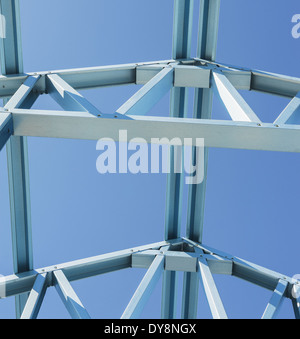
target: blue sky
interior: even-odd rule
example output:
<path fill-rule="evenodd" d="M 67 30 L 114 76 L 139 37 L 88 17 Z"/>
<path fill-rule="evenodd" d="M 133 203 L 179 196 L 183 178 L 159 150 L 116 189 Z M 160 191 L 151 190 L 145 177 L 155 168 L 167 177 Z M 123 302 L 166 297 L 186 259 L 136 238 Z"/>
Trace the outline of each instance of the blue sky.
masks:
<path fill-rule="evenodd" d="M 96 170 L 96 142 L 29 138 L 29 147 L 34 263 L 37 268 L 146 244 L 163 240 L 166 186 L 166 175 L 99 175 Z M 299 242 L 300 161 L 298 154 L 212 149 L 209 156 L 209 168 L 205 214 L 204 243 L 237 256 L 290 276 L 300 273 L 297 246 Z M 49 1 L 21 0 L 22 34 L 25 72 L 52 70 L 170 59 L 172 47 L 173 0 L 88 0 L 55 0 Z M 292 39 L 292 16 L 300 11 L 299 1 L 228 0 L 222 2 L 217 57 L 220 62 L 299 77 L 300 40 Z M 143 276 L 145 270 L 127 270 L 74 283 L 73 287 L 93 318 L 119 318 Z M 216 277 L 216 282 L 230 318 L 260 318 L 271 296 L 270 292 L 231 277 Z M 0 203 L 2 207 L 0 215 L 0 274 L 12 274 L 12 262 L 6 160 L 5 149 L 0 154 Z M 103 112 L 112 113 L 137 90 L 137 86 L 123 87 L 81 92 Z M 249 92 L 241 92 L 260 118 L 267 122 L 274 121 L 288 103 L 286 99 Z M 68 315 L 54 289 L 49 289 L 40 313 L 41 318 L 64 318 Z M 143 318 L 158 318 L 160 314 L 160 282 L 143 314 Z M 0 318 L 14 317 L 14 298 L 0 301 Z M 34 107 L 42 109 L 60 109 L 49 96 L 42 96 Z M 152 115 L 168 115 L 169 96 L 167 96 L 151 111 Z M 200 318 L 210 317 L 205 298 L 200 289 L 198 314 Z M 228 119 L 224 107 L 215 99 L 213 117 L 217 119 Z M 293 318 L 291 303 L 285 301 L 280 317 Z M 187 191 L 185 187 L 182 223 L 182 236 L 185 232 Z M 197 26 L 195 21 L 193 43 L 193 57 L 196 50 Z M 179 288 L 178 309 L 180 309 L 181 290 Z"/>

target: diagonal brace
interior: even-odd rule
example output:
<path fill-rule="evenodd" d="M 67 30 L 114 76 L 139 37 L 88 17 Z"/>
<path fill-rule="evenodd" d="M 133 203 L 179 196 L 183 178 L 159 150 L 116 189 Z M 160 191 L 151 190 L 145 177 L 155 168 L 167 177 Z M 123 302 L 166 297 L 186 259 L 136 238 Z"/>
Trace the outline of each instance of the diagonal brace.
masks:
<path fill-rule="evenodd" d="M 136 291 L 130 302 L 127 307 L 122 316 L 121 319 L 135 319 L 139 317 L 151 295 L 161 276 L 164 269 L 164 262 L 165 260 L 163 255 L 158 255 L 153 262 L 142 281 Z"/>
<path fill-rule="evenodd" d="M 73 319 L 91 319 L 88 313 L 82 304 L 72 287 L 68 280 L 62 271 L 58 270 L 53 272 L 53 277 L 55 282 L 55 286 L 57 291 L 69 313 Z"/>
<path fill-rule="evenodd" d="M 225 75 L 221 72 L 213 71 L 213 82 L 214 86 L 233 121 L 237 121 L 254 122 L 261 123 L 260 119 L 256 115 L 232 84 Z"/>
<path fill-rule="evenodd" d="M 47 77 L 47 91 L 53 98 L 64 110 L 71 111 L 87 112 L 95 116 L 101 117 L 102 113 L 86 99 L 71 86 L 57 74 L 48 74 Z"/>
<path fill-rule="evenodd" d="M 209 267 L 208 263 L 206 259 L 200 257 L 198 263 L 198 267 L 199 269 L 198 274 L 201 283 L 204 289 L 206 297 L 210 307 L 212 315 L 214 319 L 226 319 L 228 318 L 218 291 Z"/>
<path fill-rule="evenodd" d="M 151 108 L 155 106 L 167 93 L 173 87 L 174 83 L 174 68 L 170 66 L 165 68 L 161 71 L 155 76 L 144 86 L 123 105 L 115 112 L 122 115 L 144 115 L 149 112 Z"/>
<path fill-rule="evenodd" d="M 0 116 L 0 152 L 5 145 L 12 134 L 13 132 L 13 122 L 12 115 L 8 113 L 1 113 Z"/>
<path fill-rule="evenodd" d="M 12 97 L 7 103 L 4 108 L 8 110 L 13 109 L 15 109 L 23 107 L 31 107 L 36 100 L 40 94 L 36 91 L 34 91 L 34 88 L 40 78 L 40 75 L 36 75 L 34 76 L 29 76 Z"/>
<path fill-rule="evenodd" d="M 262 319 L 274 319 L 277 317 L 285 297 L 288 286 L 288 282 L 284 280 L 280 279 L 276 288 L 265 311 L 263 315 Z"/>
<path fill-rule="evenodd" d="M 279 117 L 278 117 L 274 123 L 274 124 L 278 125 L 287 124 L 300 124 L 300 91 L 296 96 L 288 105 L 283 111 Z"/>
<path fill-rule="evenodd" d="M 37 275 L 33 288 L 31 291 L 26 304 L 24 310 L 22 314 L 21 319 L 36 319 L 45 296 L 47 288 L 47 279 L 48 273 L 44 273 L 46 274 L 41 274 Z"/>

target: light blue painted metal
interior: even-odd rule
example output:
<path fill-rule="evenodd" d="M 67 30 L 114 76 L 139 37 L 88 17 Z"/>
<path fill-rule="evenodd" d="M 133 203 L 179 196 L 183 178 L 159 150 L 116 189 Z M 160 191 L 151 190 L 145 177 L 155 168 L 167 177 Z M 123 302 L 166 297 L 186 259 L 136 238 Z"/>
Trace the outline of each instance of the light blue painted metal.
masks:
<path fill-rule="evenodd" d="M 295 98 L 291 101 L 274 123 L 275 125 L 288 124 L 300 124 L 300 91 Z"/>
<path fill-rule="evenodd" d="M 214 87 L 216 91 L 233 121 L 245 121 L 252 122 L 261 123 L 261 121 L 247 103 L 242 97 L 223 73 L 218 71 L 213 71 L 213 76 L 212 76 Z"/>
<path fill-rule="evenodd" d="M 214 0 L 210 1 L 206 0 L 200 0 L 200 14 L 199 29 L 198 44 L 197 57 L 201 59 L 204 58 L 210 61 L 214 61 L 216 56 L 216 51 L 218 32 L 218 23 L 220 8 L 220 0 Z M 203 225 L 206 184 L 206 179 L 200 185 L 193 185 L 190 187 L 188 211 L 187 232 L 187 236 L 191 239 L 198 242 L 202 242 Z M 196 89 L 195 93 L 194 116 L 195 119 L 211 119 L 212 105 L 212 89 Z M 208 153 L 206 149 L 205 154 L 205 178 L 206 178 L 208 157 Z"/>
<path fill-rule="evenodd" d="M 20 9 L 19 0 L 0 0 L 0 13 L 5 17 L 6 27 L 6 39 L 0 39 L 1 49 L 0 53 L 1 57 L 1 70 L 3 75 L 16 74 L 23 73 L 23 60 L 22 55 L 21 34 L 20 13 Z"/>
<path fill-rule="evenodd" d="M 138 92 L 116 111 L 116 113 L 126 115 L 144 115 L 149 112 L 151 108 L 155 106 L 170 90 L 173 86 L 174 82 L 174 67 L 167 67 L 162 70 L 155 76 L 144 86 Z"/>
<path fill-rule="evenodd" d="M 166 242 L 157 243 L 89 258 L 79 260 L 59 265 L 42 268 L 16 275 L 8 276 L 4 279 L 0 280 L 0 289 L 6 286 L 6 296 L 9 297 L 22 293 L 31 291 L 38 274 L 49 273 L 51 277 L 54 271 L 61 270 L 70 282 L 108 273 L 132 267 L 141 268 L 149 268 L 158 255 L 165 255 L 169 261 L 169 264 L 165 263 L 165 270 L 168 265 L 181 270 L 187 269 L 195 271 L 198 271 L 197 264 L 193 261 L 201 255 L 207 262 L 212 274 L 219 274 L 232 275 L 249 282 L 269 290 L 273 292 L 276 288 L 279 280 L 286 280 L 290 286 L 294 286 L 296 280 L 278 273 L 212 248 L 202 244 L 198 244 L 187 239 L 183 238 L 166 243 Z M 184 248 L 184 242 L 194 246 L 194 252 L 183 252 L 179 250 Z M 288 288 L 286 296 L 288 298 L 293 299 L 292 289 Z M 168 252 L 162 248 L 167 248 L 172 245 Z M 49 286 L 55 283 L 49 279 Z M 187 265 L 183 267 L 185 260 Z M 175 247 L 179 251 L 174 251 Z M 195 263 L 195 268 L 191 267 Z"/>
<path fill-rule="evenodd" d="M 141 311 L 161 272 L 165 269 L 163 284 L 162 318 L 174 318 L 176 314 L 176 271 L 185 271 L 182 312 L 183 318 L 196 318 L 199 276 L 204 287 L 214 318 L 227 318 L 226 314 L 211 274 L 230 274 L 271 290 L 276 290 L 266 311 L 266 316 L 273 317 L 277 313 L 278 292 L 282 286 L 277 280 L 286 284 L 285 292 L 281 294 L 281 299 L 288 297 L 292 299 L 296 317 L 299 317 L 299 300 L 292 297 L 287 286 L 296 282 L 281 275 L 253 264 L 201 245 L 202 239 L 205 184 L 194 186 L 190 189 L 187 229 L 187 239 L 181 239 L 186 243 L 193 244 L 196 253 L 174 252 L 184 248 L 184 244 L 177 243 L 180 232 L 182 176 L 175 173 L 168 177 L 166 225 L 166 242 L 87 259 L 34 271 L 29 269 L 32 265 L 27 159 L 26 135 L 88 139 L 97 140 L 101 131 L 109 132 L 117 138 L 115 134 L 118 129 L 128 129 L 130 136 L 145 135 L 148 143 L 155 130 L 156 137 L 191 137 L 204 136 L 208 146 L 300 152 L 300 126 L 286 126 L 285 123 L 298 123 L 300 80 L 258 71 L 252 71 L 214 63 L 217 37 L 220 0 L 200 0 L 199 40 L 197 58 L 190 59 L 193 6 L 194 0 L 175 0 L 173 60 L 150 63 L 113 66 L 85 69 L 58 71 L 53 74 L 46 72 L 28 76 L 23 74 L 10 77 L 0 77 L 0 82 L 6 84 L 0 96 L 5 98 L 14 94 L 5 108 L 13 113 L 2 111 L 0 121 L 0 149 L 13 131 L 13 121 L 16 128 L 8 146 L 12 205 L 12 215 L 15 271 L 19 274 L 6 278 L 7 295 L 18 295 L 32 290 L 24 312 L 24 317 L 29 317 L 37 314 L 43 294 L 38 297 L 36 290 L 41 291 L 46 285 L 40 280 L 48 273 L 55 278 L 48 284 L 55 284 L 62 298 L 73 317 L 90 318 L 68 282 L 131 267 L 151 267 L 125 312 L 124 318 L 137 316 Z M 76 90 L 108 86 L 137 83 L 141 84 L 150 76 L 149 82 L 135 95 L 119 109 L 115 116 L 104 115 L 80 95 Z M 3 74 L 22 73 L 22 65 L 18 10 L 19 5 L 17 0 L 0 0 L 0 8 L 8 20 L 8 39 L 1 39 L 1 65 Z M 239 89 L 255 90 L 294 98 L 275 124 L 263 124 L 236 91 Z M 211 118 L 212 96 L 209 78 L 210 74 L 225 105 L 233 118 L 234 122 L 204 120 Z M 64 109 L 78 112 L 53 112 L 29 111 L 39 94 L 48 92 L 54 96 Z M 136 114 L 145 114 L 174 85 L 171 96 L 171 118 L 136 117 Z M 194 118 L 202 120 L 185 119 L 187 104 L 187 89 L 179 86 L 196 87 Z M 28 296 L 17 297 L 17 312 L 19 315 Z M 171 164 L 174 157 L 174 148 L 171 152 Z M 127 114 L 126 120 L 116 118 Z M 197 262 L 199 272 L 194 274 Z M 207 165 L 207 151 L 204 159 Z M 203 256 L 196 260 L 199 253 Z M 116 119 L 112 125 L 111 118 Z M 169 253 L 170 245 L 174 246 Z M 244 140 L 245 133 L 249 137 Z"/>
<path fill-rule="evenodd" d="M 220 0 L 200 0 L 200 13 L 198 38 L 197 57 L 201 59 L 204 58 L 210 61 L 214 61 L 216 56 L 217 41 L 218 33 L 220 5 Z M 208 149 L 205 147 L 204 156 L 204 181 L 197 185 L 192 185 L 189 189 L 188 211 L 187 222 L 187 229 L 186 233 L 188 238 L 197 242 L 202 242 L 203 238 L 204 211 L 205 203 L 206 183 L 208 160 Z M 193 319 L 197 317 L 198 293 L 199 280 L 197 274 L 185 273 L 184 277 L 182 307 L 182 318 Z M 212 89 L 195 89 L 194 110 L 194 119 L 211 119 L 213 96 Z M 193 161 L 196 156 L 196 150 L 194 147 L 193 152 Z"/>
<path fill-rule="evenodd" d="M 84 307 L 73 289 L 68 280 L 62 271 L 58 270 L 53 272 L 53 277 L 55 281 L 55 286 L 57 291 L 69 313 L 72 319 L 91 319 L 88 313 Z"/>
<path fill-rule="evenodd" d="M 210 61 L 215 61 L 217 48 L 217 39 L 218 35 L 220 6 L 220 0 L 200 0 L 200 12 L 199 29 L 197 57 L 203 59 Z"/>
<path fill-rule="evenodd" d="M 12 115 L 8 113 L 4 113 L 0 114 L 0 152 L 5 145 L 12 134 L 13 132 L 13 122 Z"/>
<path fill-rule="evenodd" d="M 172 271 L 191 272 L 196 273 L 198 264 L 197 263 L 197 259 L 200 255 L 190 252 L 172 251 L 168 251 L 164 253 L 166 259 L 165 264 L 165 271 Z M 209 267 L 212 273 L 213 274 L 232 275 L 233 262 L 216 255 L 206 254 L 202 256 L 208 261 Z M 146 250 L 132 255 L 132 268 L 149 268 L 157 255 L 162 254 L 160 250 Z"/>
<path fill-rule="evenodd" d="M 274 319 L 277 317 L 285 297 L 286 292 L 288 287 L 288 282 L 285 280 L 279 280 L 278 284 L 264 313 L 262 319 Z"/>
<path fill-rule="evenodd" d="M 215 69 L 221 70 L 232 83 L 235 88 L 239 90 L 251 90 L 263 93 L 276 95 L 292 99 L 300 92 L 300 79 L 295 77 L 290 77 L 279 74 L 266 72 L 218 63 L 198 58 L 183 60 L 176 66 L 177 61 L 173 59 L 164 61 L 156 61 L 124 65 L 106 66 L 87 68 L 63 70 L 51 71 L 51 74 L 57 74 L 65 81 L 76 90 L 83 90 L 115 86 L 138 84 L 143 85 L 150 81 L 152 77 L 158 74 L 165 66 L 172 65 L 175 69 L 175 78 L 174 87 L 180 87 L 184 86 L 191 87 L 201 87 L 202 82 L 197 77 L 197 73 L 200 73 L 199 68 L 207 71 Z M 43 71 L 34 73 L 10 75 L 9 77 L 4 76 L 0 76 L 0 98 L 11 97 L 24 82 L 28 76 L 40 75 L 44 78 L 50 71 Z M 41 81 L 37 87 L 40 93 L 46 93 L 46 83 Z M 190 67 L 195 68 L 195 72 L 192 75 Z M 204 88 L 208 87 L 205 79 Z M 181 79 L 184 75 L 185 79 Z"/>
<path fill-rule="evenodd" d="M 47 91 L 54 99 L 64 110 L 71 111 L 87 112 L 95 116 L 101 116 L 102 114 L 98 109 L 87 100 L 79 93 L 67 83 L 57 74 L 49 74 L 47 77 Z"/>
<path fill-rule="evenodd" d="M 252 70 L 252 74 L 251 85 L 251 90 L 257 91 L 263 93 L 271 94 L 284 97 L 290 98 L 294 98 L 300 90 L 299 85 L 299 79 L 294 77 L 285 76 L 283 75 L 266 72 Z"/>
<path fill-rule="evenodd" d="M 259 126 L 257 123 L 243 122 L 235 122 L 227 120 L 216 120 L 154 117 L 146 116 L 127 116 L 123 119 L 115 118 L 112 124 L 112 118 L 106 119 L 99 119 L 86 112 L 71 112 L 36 110 L 11 110 L 14 123 L 14 136 L 29 136 L 55 138 L 64 138 L 86 140 L 98 140 L 100 135 L 109 135 L 114 141 L 119 141 L 120 137 L 119 130 L 127 130 L 128 141 L 140 134 L 146 142 L 151 143 L 153 138 L 171 140 L 176 137 L 183 141 L 186 138 L 198 138 L 200 134 L 205 140 L 205 146 L 210 147 L 240 149 L 283 152 L 300 152 L 300 125 L 285 125 L 277 127 L 270 123 L 263 123 Z M 247 138 L 243 137 L 247 134 Z"/>
<path fill-rule="evenodd" d="M 180 237 L 183 181 L 183 176 L 174 170 L 174 166 L 175 152 L 179 150 L 171 146 L 170 153 L 170 164 L 172 164 L 171 170 L 168 176 L 167 181 L 166 210 L 165 227 L 165 239 L 171 239 Z M 174 0 L 174 15 L 173 36 L 172 57 L 175 59 L 186 59 L 190 57 L 191 51 L 194 0 Z M 164 272 L 163 279 L 162 302 L 162 319 L 174 319 L 176 316 L 177 272 Z M 187 102 L 188 92 L 187 88 L 174 88 L 171 92 L 170 117 L 184 118 L 187 114 L 188 100 Z"/>
<path fill-rule="evenodd" d="M 186 238 L 183 238 L 184 241 L 204 251 L 204 253 L 209 253 L 214 254 L 218 256 L 227 260 L 231 260 L 233 264 L 232 275 L 236 277 L 244 280 L 261 287 L 273 291 L 276 289 L 279 280 L 286 280 L 289 284 L 293 285 L 294 283 L 293 279 L 289 278 L 286 276 L 258 265 L 232 255 L 221 251 L 206 245 L 197 243 L 190 240 Z"/>
<path fill-rule="evenodd" d="M 13 251 L 14 269 L 17 274 L 23 272 L 33 269 L 33 264 L 30 209 L 29 180 L 27 156 L 27 143 L 26 138 L 20 137 L 12 137 L 7 144 L 7 151 L 11 215 L 12 231 Z M 1 0 L 0 4 L 1 14 L 5 17 L 6 23 L 6 39 L 0 39 L 1 49 L 1 70 L 3 75 L 18 74 L 23 73 L 23 63 L 21 41 L 21 32 L 19 0 Z M 16 298 L 16 312 L 18 319 L 21 315 L 27 299 L 28 295 L 21 295 Z M 4 103 L 8 103 L 5 99 Z"/>
<path fill-rule="evenodd" d="M 22 314 L 21 319 L 36 319 L 40 310 L 43 300 L 47 290 L 47 273 L 43 273 L 45 274 L 38 274 L 35 281 L 33 288 L 31 291 L 26 304 L 24 310 Z"/>
<path fill-rule="evenodd" d="M 292 301 L 295 317 L 298 321 L 300 318 L 300 287 L 298 286 L 297 290 L 298 296 L 293 298 L 292 297 Z"/>
<path fill-rule="evenodd" d="M 139 317 L 151 295 L 159 280 L 161 276 L 164 269 L 164 262 L 165 260 L 163 255 L 158 255 L 153 262 L 135 293 L 123 314 L 121 318 L 124 319 L 135 319 Z"/>
<path fill-rule="evenodd" d="M 185 319 L 197 319 L 198 298 L 199 288 L 199 278 L 197 273 L 184 272 L 183 294 L 182 299 L 183 299 L 182 306 L 182 318 Z"/>
<path fill-rule="evenodd" d="M 40 78 L 40 74 L 35 76 L 29 76 L 12 97 L 7 103 L 4 108 L 8 110 L 20 108 L 28 108 L 32 107 L 33 103 L 35 102 L 39 95 L 38 93 L 33 91 L 34 88 L 36 84 Z"/>
<path fill-rule="evenodd" d="M 199 263 L 199 269 L 198 273 L 200 281 L 205 293 L 207 300 L 209 304 L 212 315 L 214 319 L 226 319 L 228 318 L 221 299 L 220 297 L 212 275 L 207 261 L 205 258 L 199 258 L 198 265 Z"/>

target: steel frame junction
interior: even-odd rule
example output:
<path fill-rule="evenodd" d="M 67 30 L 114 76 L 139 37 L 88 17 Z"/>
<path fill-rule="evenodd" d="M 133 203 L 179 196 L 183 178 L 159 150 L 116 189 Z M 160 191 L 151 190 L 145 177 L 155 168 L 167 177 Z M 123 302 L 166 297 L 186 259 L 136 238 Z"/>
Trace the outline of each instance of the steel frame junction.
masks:
<path fill-rule="evenodd" d="M 171 60 L 81 69 L 65 70 L 27 74 L 23 73 L 20 27 L 19 0 L 0 0 L 0 12 L 6 19 L 6 39 L 0 39 L 1 60 L 0 95 L 4 102 L 4 107 L 0 109 L 0 150 L 6 145 L 8 164 L 13 248 L 14 274 L 6 277 L 0 281 L 0 289 L 5 287 L 7 297 L 16 296 L 16 317 L 25 319 L 37 317 L 47 288 L 55 286 L 72 318 L 91 318 L 69 283 L 73 281 L 132 267 L 147 268 L 147 272 L 123 314 L 122 319 L 139 317 L 157 282 L 163 275 L 162 308 L 162 319 L 176 318 L 176 295 L 178 272 L 184 272 L 182 318 L 193 319 L 197 317 L 198 292 L 199 284 L 203 287 L 213 318 L 228 318 L 214 281 L 213 274 L 233 275 L 274 292 L 262 318 L 276 318 L 284 298 L 291 299 L 296 318 L 300 319 L 300 298 L 292 292 L 299 287 L 298 281 L 248 262 L 204 245 L 202 239 L 206 182 L 190 187 L 186 238 L 180 238 L 180 229 L 182 186 L 183 179 L 181 174 L 168 174 L 165 229 L 165 241 L 119 252 L 45 268 L 35 269 L 33 265 L 28 166 L 26 136 L 96 140 L 108 134 L 117 141 L 120 129 L 126 129 L 130 138 L 139 136 L 150 142 L 152 138 L 204 138 L 207 148 L 205 152 L 206 164 L 209 147 L 291 152 L 300 152 L 300 79 L 222 64 L 215 62 L 220 4 L 220 0 L 200 0 L 198 49 L 196 58 L 191 58 L 192 24 L 194 8 L 194 0 L 174 0 L 174 22 L 173 53 Z M 85 89 L 131 84 L 145 85 L 113 114 L 104 114 L 85 99 L 78 91 Z M 262 122 L 241 96 L 238 90 L 251 90 L 290 98 L 291 102 L 273 124 Z M 171 91 L 170 118 L 146 117 L 147 112 L 169 91 Z M 40 94 L 50 94 L 65 111 L 31 110 L 32 106 Z M 221 98 L 230 116 L 230 121 L 211 120 L 213 93 Z M 188 88 L 195 88 L 194 119 L 187 119 L 187 100 Z"/>

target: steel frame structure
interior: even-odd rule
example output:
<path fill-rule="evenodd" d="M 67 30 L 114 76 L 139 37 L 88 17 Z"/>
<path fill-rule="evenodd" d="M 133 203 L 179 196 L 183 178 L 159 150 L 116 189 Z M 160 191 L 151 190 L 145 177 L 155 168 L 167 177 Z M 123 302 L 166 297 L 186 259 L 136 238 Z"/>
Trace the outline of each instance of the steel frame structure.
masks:
<path fill-rule="evenodd" d="M 0 290 L 5 287 L 7 297 L 16 296 L 16 318 L 31 319 L 37 316 L 47 289 L 54 285 L 72 318 L 89 319 L 89 315 L 70 284 L 73 281 L 128 268 L 148 268 L 146 274 L 123 314 L 121 319 L 138 318 L 160 277 L 163 275 L 162 318 L 171 319 L 176 317 L 177 272 L 184 272 L 182 318 L 197 318 L 198 291 L 199 285 L 203 287 L 213 318 L 228 318 L 213 278 L 213 274 L 222 274 L 235 276 L 272 291 L 273 295 L 262 318 L 276 318 L 284 298 L 291 298 L 296 318 L 300 319 L 300 299 L 295 297 L 294 289 L 299 290 L 299 281 L 206 246 L 202 240 L 206 182 L 190 186 L 186 238 L 180 238 L 180 228 L 183 175 L 171 173 L 168 177 L 165 230 L 165 241 L 96 257 L 39 269 L 34 269 L 31 235 L 30 204 L 26 136 L 97 140 L 102 136 L 109 136 L 117 141 L 120 129 L 127 129 L 129 138 L 140 136 L 150 142 L 152 138 L 205 138 L 205 160 L 207 165 L 208 148 L 212 147 L 291 152 L 300 152 L 300 79 L 222 64 L 215 62 L 220 4 L 220 0 L 200 0 L 199 38 L 197 56 L 191 58 L 192 25 L 194 0 L 174 0 L 174 24 L 173 55 L 171 60 L 82 69 L 65 70 L 27 74 L 23 73 L 20 27 L 19 0 L 0 0 L 0 9 L 7 22 L 7 38 L 0 40 L 1 59 L 0 96 L 4 101 L 4 107 L 0 109 L 0 149 L 7 145 L 14 266 L 14 274 L 0 281 Z M 130 84 L 144 85 L 140 90 L 113 114 L 104 114 L 85 99 L 78 91 L 86 89 Z M 239 94 L 239 90 L 251 90 L 290 98 L 291 102 L 274 123 L 263 123 Z M 147 112 L 169 91 L 171 91 L 170 117 L 146 117 Z M 65 111 L 31 110 L 32 106 L 40 94 L 50 94 Z M 230 116 L 230 121 L 211 120 L 212 102 L 214 92 L 221 98 Z M 188 88 L 195 88 L 194 119 L 187 119 L 187 102 Z M 174 158 L 174 149 L 170 149 L 170 155 Z"/>

